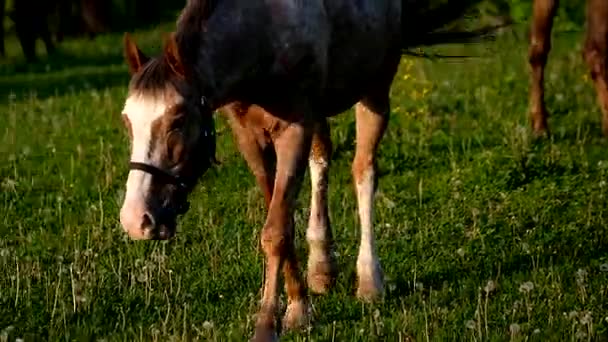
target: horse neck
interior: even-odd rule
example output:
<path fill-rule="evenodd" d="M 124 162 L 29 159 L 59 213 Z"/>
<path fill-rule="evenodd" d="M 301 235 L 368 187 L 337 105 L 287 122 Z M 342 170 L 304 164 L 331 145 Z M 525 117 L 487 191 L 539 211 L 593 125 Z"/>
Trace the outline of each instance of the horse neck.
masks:
<path fill-rule="evenodd" d="M 239 7 L 239 1 L 228 1 L 226 6 L 218 5 L 216 9 L 205 22 L 204 29 L 200 21 L 190 20 L 190 28 L 185 25 L 178 26 L 177 34 L 180 51 L 185 52 L 184 61 L 186 67 L 192 74 L 194 86 L 212 103 L 216 109 L 234 100 L 237 91 L 241 86 L 257 76 L 252 70 L 261 71 L 259 67 L 262 56 L 268 55 L 269 50 L 260 44 L 265 33 L 262 29 L 251 30 L 257 25 L 252 22 L 256 20 L 251 15 L 252 4 L 246 4 L 248 0 L 243 0 Z M 244 9 L 248 10 L 247 17 L 243 14 Z M 258 5 L 260 11 L 264 10 L 261 5 Z"/>

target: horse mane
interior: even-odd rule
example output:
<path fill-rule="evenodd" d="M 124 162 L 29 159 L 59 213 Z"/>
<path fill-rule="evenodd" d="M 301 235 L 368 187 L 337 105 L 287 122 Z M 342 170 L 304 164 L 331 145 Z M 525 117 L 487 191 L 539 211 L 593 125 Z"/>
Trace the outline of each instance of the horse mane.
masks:
<path fill-rule="evenodd" d="M 188 0 L 186 5 L 180 14 L 177 21 L 177 32 L 185 33 L 186 32 L 199 32 L 204 31 L 204 26 L 206 22 L 219 2 L 219 0 Z"/>
<path fill-rule="evenodd" d="M 189 0 L 177 19 L 177 28 L 175 36 L 182 61 L 187 63 L 193 61 L 199 48 L 200 37 L 205 32 L 205 24 L 220 0 Z M 129 89 L 132 91 L 160 94 L 166 90 L 168 85 L 176 86 L 178 83 L 178 79 L 163 56 L 153 58 L 143 66 L 141 72 L 134 75 L 130 83 Z"/>
<path fill-rule="evenodd" d="M 177 19 L 177 28 L 175 38 L 180 51 L 182 58 L 186 63 L 193 62 L 196 58 L 202 37 L 206 30 L 206 24 L 211 15 L 221 0 L 189 0 Z"/>

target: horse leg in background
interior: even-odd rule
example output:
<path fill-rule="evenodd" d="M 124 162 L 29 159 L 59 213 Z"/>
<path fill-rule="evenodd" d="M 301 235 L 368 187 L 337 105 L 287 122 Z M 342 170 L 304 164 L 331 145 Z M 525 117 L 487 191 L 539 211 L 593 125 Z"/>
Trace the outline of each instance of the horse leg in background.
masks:
<path fill-rule="evenodd" d="M 311 152 L 309 158 L 309 167 L 312 187 L 311 192 L 311 201 L 309 222 L 306 235 L 309 246 L 309 254 L 307 272 L 308 287 L 315 293 L 324 294 L 329 291 L 335 280 L 337 268 L 333 251 L 334 244 L 328 210 L 328 174 L 332 150 L 332 146 L 329 127 L 327 120 L 322 120 L 316 124 L 312 139 Z"/>
<path fill-rule="evenodd" d="M 55 52 L 55 46 L 52 39 L 48 19 L 48 12 L 41 15 L 39 24 L 38 25 L 38 33 L 43 42 L 44 42 L 47 53 L 49 55 Z"/>
<path fill-rule="evenodd" d="M 5 45 L 5 40 L 4 42 L 5 36 L 4 25 L 3 25 L 5 17 L 6 4 L 6 0 L 0 0 L 0 57 L 2 57 L 6 56 Z"/>
<path fill-rule="evenodd" d="M 608 4 L 605 0 L 588 0 L 587 7 L 587 24 L 586 39 L 583 54 L 587 64 L 597 92 L 598 100 L 600 106 L 603 114 L 602 123 L 603 134 L 608 137 L 608 70 L 607 66 L 608 62 Z"/>
<path fill-rule="evenodd" d="M 36 20 L 35 15 L 38 11 L 37 9 L 30 10 L 28 7 L 37 5 L 36 1 L 21 0 L 14 3 L 14 15 L 13 20 L 15 24 L 15 29 L 25 57 L 28 62 L 33 62 L 37 59 L 35 50 L 36 34 L 34 31 L 36 25 L 35 20 Z"/>
<path fill-rule="evenodd" d="M 539 135 L 544 134 L 548 131 L 547 119 L 548 115 L 544 100 L 544 71 L 551 46 L 551 34 L 553 22 L 558 4 L 558 0 L 535 0 L 533 6 L 533 19 L 531 27 L 529 52 L 528 56 L 531 75 L 529 112 L 531 123 L 534 133 Z"/>
<path fill-rule="evenodd" d="M 383 294 L 383 275 L 376 251 L 373 228 L 373 204 L 376 187 L 376 152 L 387 125 L 389 117 L 389 97 L 388 92 L 380 96 L 366 97 L 356 105 L 356 150 L 352 168 L 352 172 L 357 194 L 359 218 L 361 227 L 361 242 L 356 266 L 358 279 L 357 297 L 365 301 L 372 301 Z"/>

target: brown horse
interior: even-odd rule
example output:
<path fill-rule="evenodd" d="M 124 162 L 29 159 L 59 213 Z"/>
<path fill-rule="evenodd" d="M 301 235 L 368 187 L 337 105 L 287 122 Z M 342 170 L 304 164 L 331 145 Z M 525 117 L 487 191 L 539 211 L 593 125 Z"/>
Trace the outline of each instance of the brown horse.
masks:
<path fill-rule="evenodd" d="M 539 135 L 548 133 L 548 125 L 547 121 L 548 113 L 544 100 L 544 71 L 551 46 L 551 33 L 554 19 L 558 5 L 558 0 L 535 0 L 533 10 L 533 20 L 530 33 L 529 64 L 531 71 L 530 106 L 529 110 L 531 123 L 534 132 Z M 604 135 L 608 135 L 608 72 L 607 68 L 608 58 L 608 0 L 587 0 L 587 11 L 586 15 L 587 25 L 583 56 L 590 70 L 590 74 L 596 89 L 599 103 L 603 114 L 602 127 Z"/>
<path fill-rule="evenodd" d="M 284 328 L 300 327 L 308 322 L 309 308 L 306 286 L 301 277 L 294 247 L 294 205 L 308 163 L 312 185 L 311 213 L 306 235 L 310 248 L 307 277 L 309 288 L 316 293 L 327 293 L 335 279 L 336 271 L 327 201 L 328 171 L 332 149 L 327 118 L 340 113 L 356 104 L 356 149 L 352 170 L 358 204 L 361 241 L 357 262 L 358 298 L 371 301 L 383 293 L 383 277 L 373 237 L 373 199 L 377 184 L 376 152 L 389 119 L 389 90 L 403 52 L 412 47 L 476 37 L 472 32 L 456 32 L 445 25 L 461 17 L 472 2 L 451 0 L 432 7 L 427 0 L 270 0 L 253 2 L 249 0 L 190 0 L 178 19 L 176 33 L 167 40 L 161 56 L 149 59 L 126 34 L 125 53 L 132 77 L 123 116 L 131 141 L 130 169 L 120 219 L 124 229 L 133 239 L 168 239 L 175 234 L 177 216 L 188 211 L 187 198 L 198 179 L 211 165 L 215 156 L 214 110 L 219 109 L 227 116 L 239 148 L 263 192 L 268 213 L 261 235 L 261 246 L 266 258 L 263 295 L 255 329 L 255 340 L 266 341 L 276 338 L 280 271 L 284 276 L 288 302 L 283 323 Z"/>

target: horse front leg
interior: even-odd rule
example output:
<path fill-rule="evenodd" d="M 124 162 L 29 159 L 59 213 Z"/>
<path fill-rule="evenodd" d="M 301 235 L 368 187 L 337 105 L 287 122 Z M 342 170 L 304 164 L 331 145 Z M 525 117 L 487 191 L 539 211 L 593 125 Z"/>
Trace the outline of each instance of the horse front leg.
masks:
<path fill-rule="evenodd" d="M 279 284 L 279 271 L 283 270 L 288 301 L 288 305 L 283 322 L 284 327 L 288 329 L 299 327 L 307 323 L 309 315 L 309 305 L 306 293 L 306 287 L 300 275 L 294 244 L 294 223 L 293 218 L 295 202 L 302 179 L 310 146 L 312 129 L 306 125 L 298 123 L 290 123 L 274 140 L 277 159 L 275 181 L 266 221 L 261 233 L 261 243 L 265 258 L 265 279 L 261 307 L 257 317 L 254 341 L 269 341 L 277 338 L 277 328 Z"/>
<path fill-rule="evenodd" d="M 356 151 L 352 167 L 352 172 L 357 194 L 358 210 L 361 229 L 361 239 L 358 257 L 356 266 L 358 279 L 357 297 L 365 301 L 375 300 L 383 294 L 383 272 L 376 251 L 373 228 L 374 196 L 376 189 L 376 152 L 387 125 L 390 112 L 388 94 L 371 97 L 367 97 L 356 105 Z"/>
<path fill-rule="evenodd" d="M 528 56 L 531 75 L 530 84 L 529 114 L 532 127 L 535 134 L 540 135 L 547 133 L 548 129 L 547 119 L 548 115 L 544 100 L 544 71 L 551 46 L 551 32 L 556 11 L 558 4 L 558 0 L 535 0 L 533 7 L 533 19 L 530 34 L 530 42 Z"/>
<path fill-rule="evenodd" d="M 308 228 L 306 234 L 309 250 L 307 273 L 308 287 L 317 294 L 326 294 L 334 283 L 337 271 L 334 250 L 334 244 L 328 210 L 328 176 L 332 147 L 329 126 L 326 120 L 321 120 L 315 127 L 309 159 L 309 166 L 311 182 L 311 201 Z"/>

